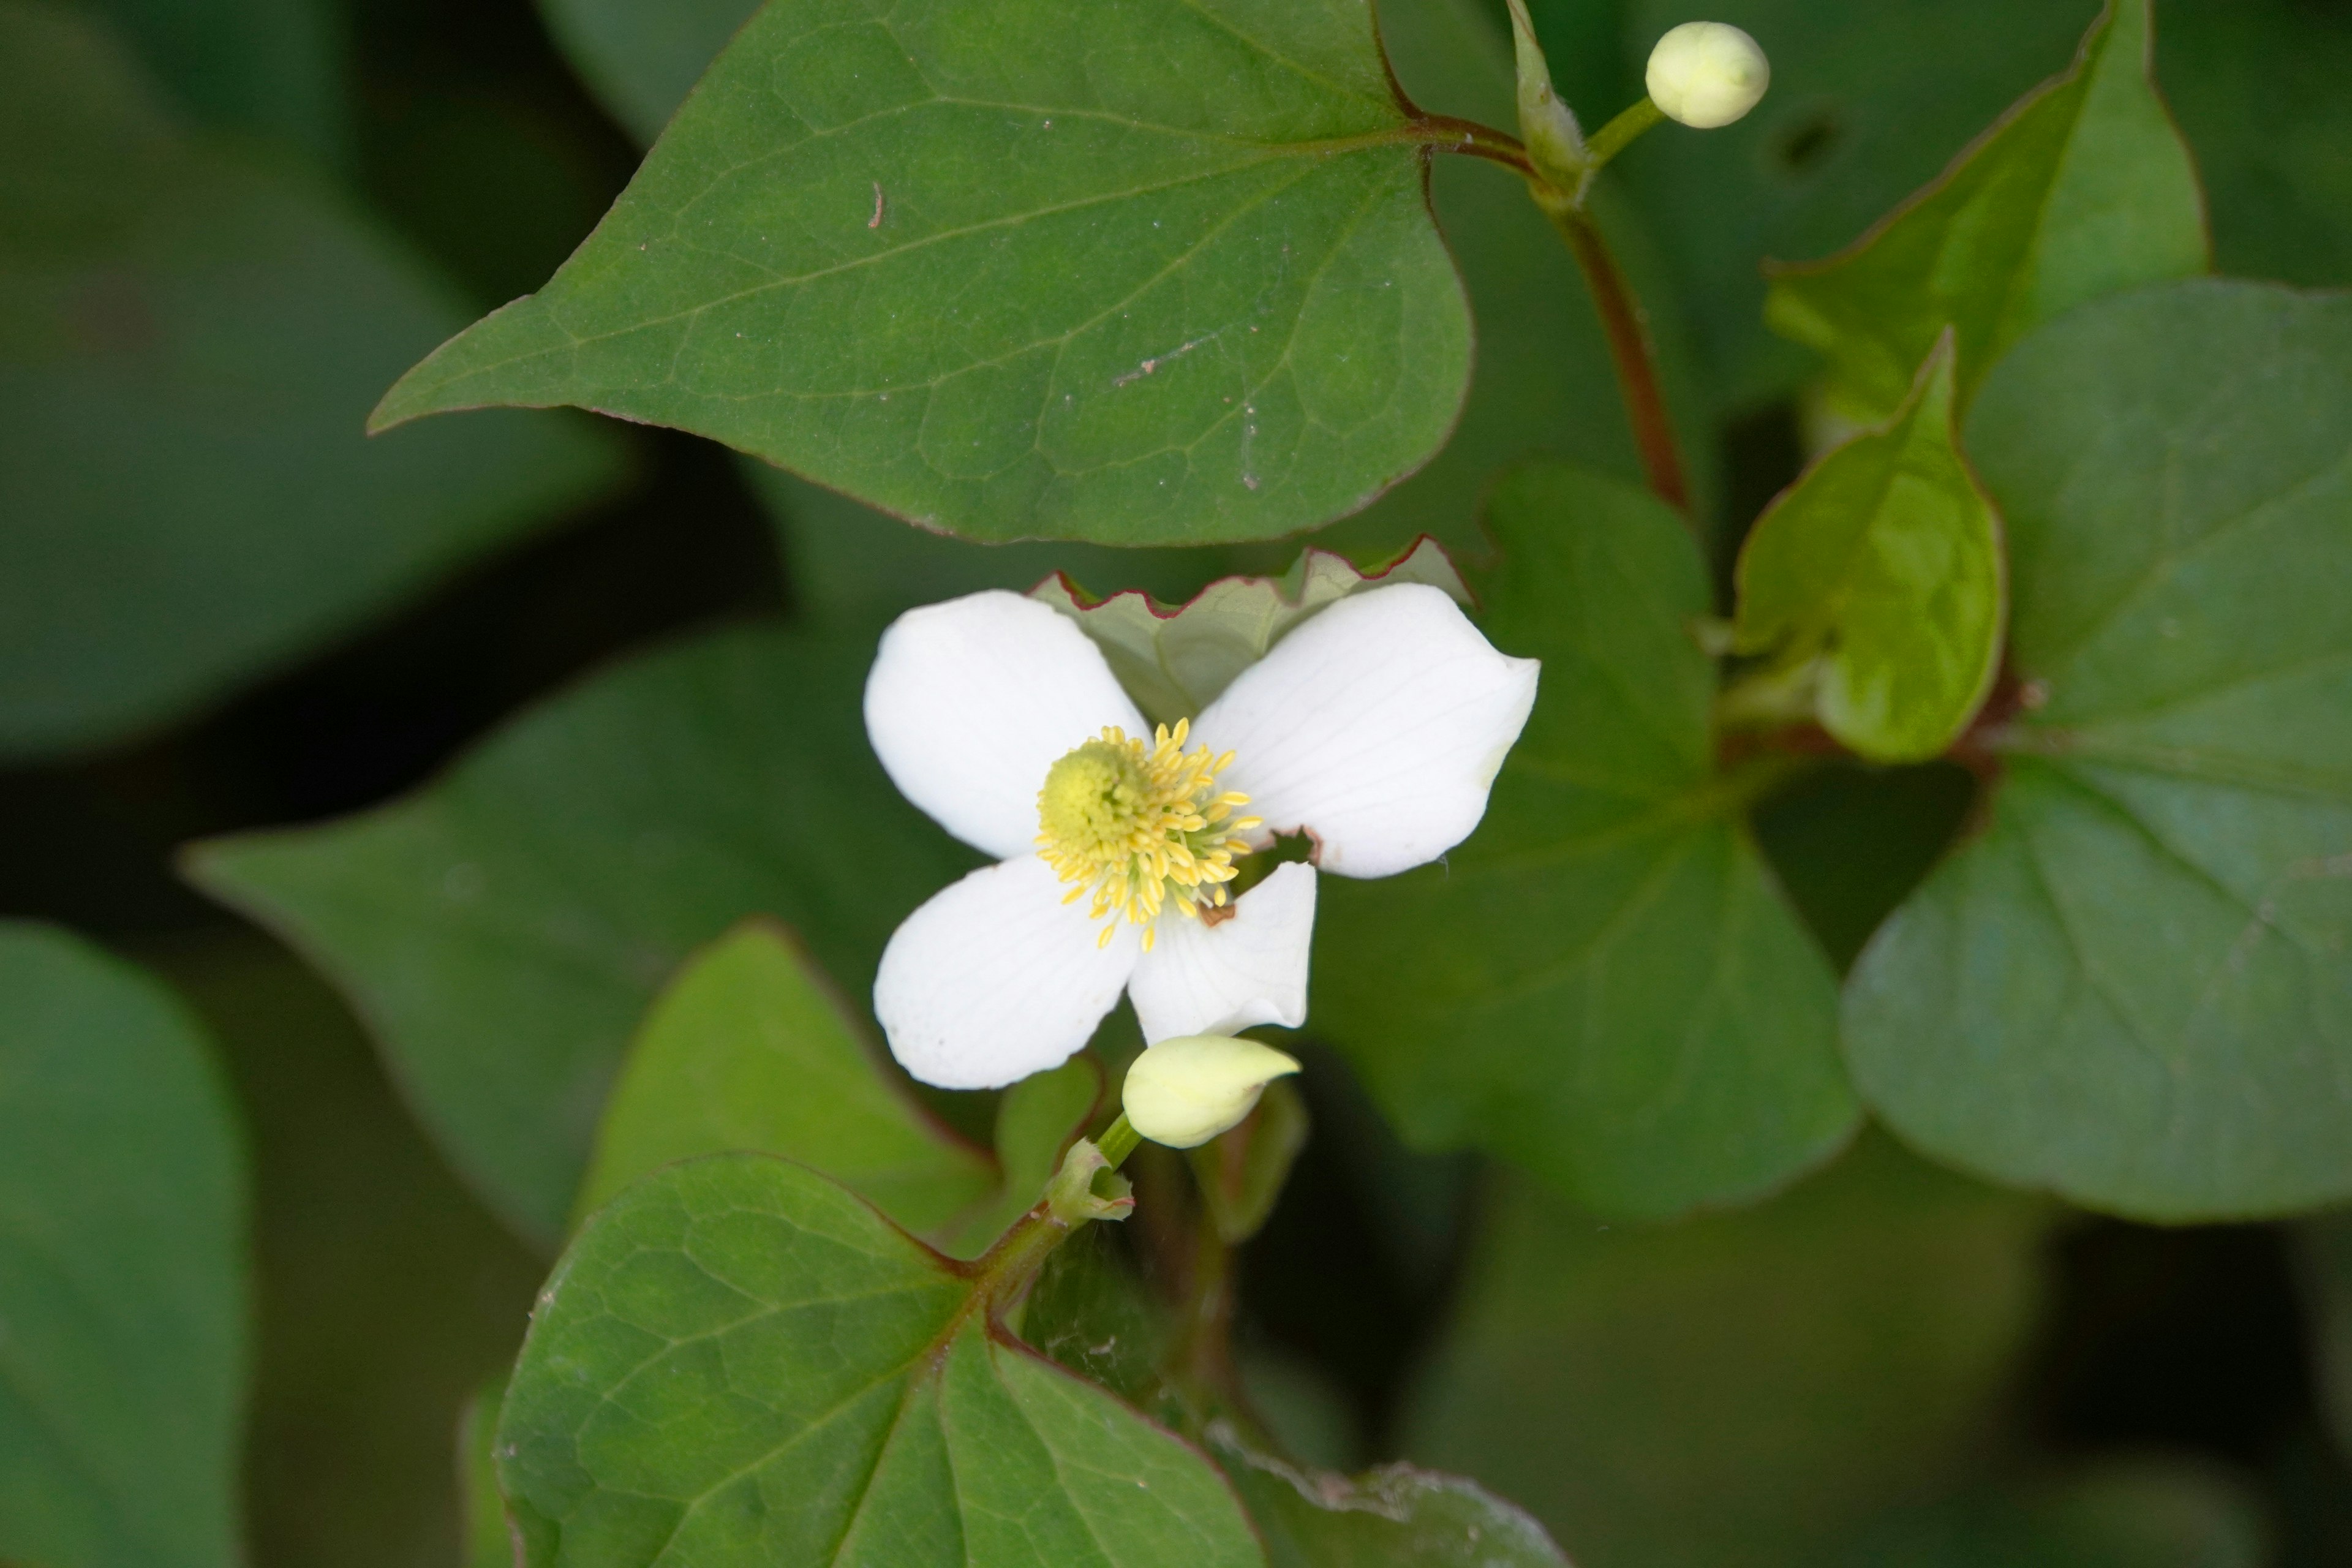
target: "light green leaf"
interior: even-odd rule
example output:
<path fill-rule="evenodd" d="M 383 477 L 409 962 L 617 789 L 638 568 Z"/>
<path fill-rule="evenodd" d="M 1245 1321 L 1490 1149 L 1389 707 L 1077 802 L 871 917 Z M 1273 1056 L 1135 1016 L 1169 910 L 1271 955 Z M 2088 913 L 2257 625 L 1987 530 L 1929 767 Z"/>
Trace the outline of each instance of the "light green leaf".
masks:
<path fill-rule="evenodd" d="M 1987 384 L 1968 441 L 2010 523 L 2015 600 L 2012 652 L 2024 707 L 1995 743 L 2008 753 L 1982 828 L 1879 933 L 1855 970 L 1845 1001 L 1847 1052 L 1864 1096 L 1909 1142 L 1957 1164 L 2109 1210 L 2168 1220 L 2280 1213 L 2352 1197 L 2352 299 L 2200 280 L 2102 300 L 2028 338 Z"/>
<path fill-rule="evenodd" d="M 344 632 L 457 566 L 556 518 L 617 478 L 616 449 L 586 426 L 518 414 L 369 443 L 362 435 L 368 402 L 386 377 L 463 317 L 446 291 L 336 195 L 309 178 L 184 135 L 169 123 L 128 61 L 98 32 L 67 11 L 0 5 L 0 754 L 91 746 L 167 721 Z"/>
<path fill-rule="evenodd" d="M 1424 149 L 1461 132 L 1416 117 L 1388 79 L 1368 1 L 1150 0 L 1072 20 L 1059 5 L 929 0 L 909 6 L 773 0 L 715 63 L 610 216 L 542 291 L 496 313 L 435 353 L 386 395 L 376 427 L 458 407 L 570 404 L 706 434 L 922 523 L 988 541 L 1054 536 L 1132 544 L 1269 538 L 1356 510 L 1438 449 L 1458 414 L 1470 367 L 1468 304 L 1425 203 Z"/>
<path fill-rule="evenodd" d="M 1265 1545 L 1268 1568 L 1568 1568 L 1568 1561 L 1535 1519 L 1471 1481 L 1401 1464 L 1386 1466 L 1352 1479 L 1299 1468 L 1253 1449 L 1227 1423 L 1214 1423 L 1208 1431 L 1208 1446 L 1241 1497 Z"/>
<path fill-rule="evenodd" d="M 513 1377 L 499 1433 L 502 1481 L 534 1566 L 592 1562 L 615 1568 L 685 1560 L 713 1568 L 922 1568 L 930 1563 L 965 1568 L 1252 1568 L 1265 1561 L 1232 1495 L 1208 1462 L 1105 1392 L 1045 1363 L 989 1322 L 970 1278 L 886 1223 L 846 1191 L 781 1160 L 728 1155 L 668 1169 L 633 1188 L 594 1217 L 559 1268 Z"/>
<path fill-rule="evenodd" d="M 866 747 L 856 702 L 870 648 L 747 628 L 711 635 L 624 665 L 530 711 L 418 795 L 340 824 L 216 841 L 194 852 L 189 871 L 205 889 L 281 934 L 354 1000 L 424 1119 L 455 1163 L 512 1226 L 551 1250 L 570 1215 L 607 1091 L 638 1020 L 683 958 L 751 914 L 770 914 L 807 934 L 814 958 L 848 994 L 864 995 L 883 943 L 905 913 L 973 862 L 898 797 Z"/>
<path fill-rule="evenodd" d="M 1739 814 L 1765 777 L 1717 778 L 1710 737 L 1713 668 L 1685 631 L 1709 602 L 1697 551 L 1678 517 L 1632 487 L 1557 465 L 1533 465 L 1505 479 L 1489 512 L 1503 565 L 1479 579 L 1487 636 L 1504 651 L 1545 661 L 1534 715 L 1499 776 L 1484 826 L 1443 864 L 1376 884 L 1323 879 L 1312 1017 L 1352 1058 L 1408 1139 L 1424 1146 L 1475 1145 L 1510 1159 L 1591 1206 L 1612 1215 L 1655 1215 L 1761 1194 L 1826 1156 L 1851 1132 L 1857 1112 L 1835 1055 L 1833 976 L 1771 883 Z"/>
<path fill-rule="evenodd" d="M 508 1380 L 503 1373 L 482 1386 L 467 1402 L 459 1416 L 457 1448 L 459 1494 L 462 1506 L 466 1568 L 514 1568 L 515 1543 L 497 1480 L 495 1439 Z"/>
<path fill-rule="evenodd" d="M 1688 307 L 1711 388 L 1724 408 L 1756 407 L 1789 395 L 1812 371 L 1811 356 L 1766 330 L 1763 259 L 1822 257 L 1851 243 L 1941 170 L 2022 93 L 2063 68 L 2100 7 L 2095 0 L 1715 0 L 1699 9 L 1682 0 L 1627 0 L 1627 43 L 1638 61 L 1666 29 L 1698 15 L 1738 26 L 1759 39 L 1773 64 L 1772 89 L 1755 111 L 1736 125 L 1705 133 L 1668 124 L 1646 135 L 1614 164 L 1653 223 Z M 1590 122 L 1622 106 L 1577 104 Z M 1906 374 L 1925 356 L 1926 343 L 1903 367 Z"/>
<path fill-rule="evenodd" d="M 1406 1452 L 1479 1479 L 1532 1510 L 1581 1568 L 1805 1568 L 1890 1507 L 1964 1479 L 2006 1394 L 2003 1375 L 2028 1343 L 2044 1290 L 2040 1258 L 2050 1209 L 1936 1171 L 1872 1136 L 1837 1166 L 1763 1208 L 1648 1230 L 1605 1225 L 1518 1184 L 1507 1187 L 1478 1247 L 1457 1317 L 1407 1409 Z"/>
<path fill-rule="evenodd" d="M 1846 417 L 1874 423 L 1901 403 L 1918 366 L 1948 327 L 1958 331 L 1959 401 L 1963 408 L 2007 347 L 2034 326 L 2089 300 L 2142 284 L 2195 276 L 2210 268 L 2203 199 L 2190 156 L 2152 81 L 2152 0 L 2109 0 L 2070 73 L 2025 100 L 1938 179 L 1846 253 L 1822 263 L 1776 271 L 1766 311 L 1774 329 L 1829 357 L 1831 402 Z"/>
<path fill-rule="evenodd" d="M 82 8 L 108 18 L 131 42 L 150 68 L 194 115 L 221 129 L 284 139 L 327 164 L 340 163 L 347 154 L 351 128 L 342 70 L 343 28 L 340 8 L 326 0 L 78 0 Z"/>
<path fill-rule="evenodd" d="M 1816 711 L 1827 731 L 1861 755 L 1880 762 L 1924 761 L 1939 755 L 1960 735 L 1990 693 L 2001 659 L 2005 589 L 1999 519 L 1957 447 L 1954 345 L 1948 331 L 1920 372 L 1910 398 L 1885 427 L 1860 436 L 1821 458 L 1759 518 L 1742 549 L 1738 566 L 1737 647 L 1743 654 L 1772 654 L 1780 668 L 1817 666 Z"/>
<path fill-rule="evenodd" d="M 237 1475 L 247 1353 L 245 1163 L 229 1094 L 203 1031 L 182 1003 L 157 982 L 58 930 L 26 922 L 0 922 L 0 1558 L 53 1568 L 231 1568 L 241 1560 Z"/>
<path fill-rule="evenodd" d="M 1214 582 L 1181 607 L 1164 605 L 1139 593 L 1123 593 L 1101 601 L 1091 600 L 1066 577 L 1056 575 L 1036 585 L 1031 596 L 1068 616 L 1101 649 L 1111 668 L 1149 720 L 1169 724 L 1195 716 L 1285 636 L 1326 606 L 1363 589 L 1404 582 L 1436 586 L 1466 605 L 1471 595 L 1453 563 L 1434 540 L 1423 539 L 1406 555 L 1377 572 L 1360 572 L 1341 556 L 1311 548 L 1280 578 L 1234 576 Z"/>
<path fill-rule="evenodd" d="M 771 1153 L 807 1165 L 864 1196 L 912 1232 L 932 1232 L 971 1209 L 997 1185 L 987 1156 L 935 1122 L 876 1059 L 874 1047 L 785 930 L 754 919 L 688 960 L 646 1018 L 610 1098 L 575 1212 L 583 1218 L 641 1177 L 678 1160 L 727 1152 Z"/>

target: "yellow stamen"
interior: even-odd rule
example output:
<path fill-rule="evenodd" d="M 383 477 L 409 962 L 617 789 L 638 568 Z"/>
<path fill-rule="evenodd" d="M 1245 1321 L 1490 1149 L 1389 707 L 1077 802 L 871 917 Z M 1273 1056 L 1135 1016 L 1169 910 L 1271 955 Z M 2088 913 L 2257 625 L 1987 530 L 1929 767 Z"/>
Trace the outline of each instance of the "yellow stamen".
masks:
<path fill-rule="evenodd" d="M 1092 891 L 1090 919 L 1110 918 L 1098 941 L 1108 946 L 1120 916 L 1143 928 L 1144 951 L 1153 946 L 1156 921 L 1168 907 L 1197 919 L 1199 905 L 1223 906 L 1236 858 L 1250 852 L 1245 837 L 1263 824 L 1260 818 L 1233 816 L 1249 796 L 1216 790 L 1216 777 L 1233 763 L 1233 752 L 1213 756 L 1204 745 L 1184 752 L 1190 721 L 1181 720 L 1175 727 L 1160 726 L 1150 744 L 1110 726 L 1054 763 L 1040 792 L 1039 853 L 1072 888 L 1066 904 Z"/>

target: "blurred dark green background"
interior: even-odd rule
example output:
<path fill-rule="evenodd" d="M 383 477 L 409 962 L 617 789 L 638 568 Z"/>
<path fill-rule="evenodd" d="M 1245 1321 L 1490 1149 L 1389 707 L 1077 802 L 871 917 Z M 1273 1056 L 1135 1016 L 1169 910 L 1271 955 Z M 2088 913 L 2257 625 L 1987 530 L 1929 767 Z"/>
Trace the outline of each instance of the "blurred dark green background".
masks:
<path fill-rule="evenodd" d="M 2012 1562 L 2000 1532 L 2038 1507 L 2029 1483 L 2101 1464 L 2128 1512 L 2159 1514 L 2192 1476 L 2269 1534 L 2280 1564 L 2352 1563 L 2352 1479 L 2326 1418 L 2327 1345 L 2352 1346 L 2319 1283 L 2352 1270 L 2329 1225 L 2159 1230 L 2051 1212 L 1922 1171 L 1882 1142 L 1755 1217 L 1696 1222 L 1621 1247 L 1494 1172 L 1399 1151 L 1327 1055 L 1309 1076 L 1318 1132 L 1282 1210 L 1248 1258 L 1249 1320 L 1267 1394 L 1328 1458 L 1389 1458 L 1403 1444 L 1518 1497 L 1600 1563 L 1730 1563 L 1767 1539 L 1855 1541 L 1853 1563 Z M 667 431 L 617 427 L 508 520 L 341 612 L 325 653 L 255 652 L 249 679 L 193 720 L 145 721 L 0 768 L 0 912 L 63 921 L 159 967 L 197 1003 L 228 1049 L 256 1152 L 260 1320 L 247 1477 L 251 1556 L 266 1568 L 370 1568 L 458 1561 L 453 1434 L 464 1398 L 510 1355 L 545 1262 L 503 1232 L 448 1173 L 394 1097 L 355 1021 L 319 981 L 175 878 L 173 851 L 197 837 L 335 816 L 411 788 L 512 711 L 611 658 L 686 627 L 794 611 L 768 505 L 725 451 Z M 332 187 L 461 320 L 534 288 L 590 228 L 635 168 L 636 147 L 566 68 L 530 0 L 92 0 L 184 121 L 285 178 Z M 1752 256 L 1827 249 L 1882 206 L 1869 173 L 1916 184 L 2014 96 L 2061 67 L 2091 9 L 1783 0 L 1779 20 L 1827 56 L 1910 26 L 1920 43 L 1901 79 L 1799 97 L 1734 158 L 1647 148 L 1627 163 L 1710 384 L 1728 389 L 1693 441 L 1719 470 L 1724 518 L 1744 522 L 1800 463 L 1792 353 L 1761 333 Z M 2224 267 L 2309 285 L 2352 282 L 2352 5 L 2340 0 L 2169 0 L 2163 79 L 2207 171 Z M 1830 773 L 1762 824 L 1784 876 L 1841 963 L 1921 871 L 1968 802 L 1962 774 Z M 1635 90 L 1625 37 L 1683 8 L 1549 0 L 1535 6 L 1570 95 L 1607 110 Z M 1503 1406 L 1516 1386 L 1571 1415 L 1556 1429 L 1464 1414 L 1475 1391 Z M 45 365 L 0 320 L 0 361 L 21 395 Z M 16 243 L 5 214 L 50 198 L 0 174 L 0 260 Z M 1959 1531 L 1916 1521 L 1990 1489 L 2007 1489 Z M 1137 562 L 1136 580 L 1181 588 L 1189 564 Z M 323 447 L 359 440 L 356 415 L 319 426 Z M 1871 116 L 1899 103 L 1897 145 Z"/>

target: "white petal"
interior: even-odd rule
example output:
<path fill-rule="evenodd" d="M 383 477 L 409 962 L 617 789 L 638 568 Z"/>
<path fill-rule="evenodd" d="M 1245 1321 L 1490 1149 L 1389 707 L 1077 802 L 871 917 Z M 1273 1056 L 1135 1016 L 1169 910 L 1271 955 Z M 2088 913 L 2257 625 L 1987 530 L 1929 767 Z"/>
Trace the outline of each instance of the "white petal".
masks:
<path fill-rule="evenodd" d="M 928 900 L 900 925 L 886 949 L 875 981 L 875 1008 L 894 1057 L 917 1079 L 947 1089 L 976 1089 L 1003 1086 L 1059 1064 L 1087 1045 L 1097 1023 L 1116 1004 L 1136 964 L 1139 943 L 1133 928 L 1121 923 L 1108 947 L 1097 946 L 1102 924 L 1088 918 L 1086 900 L 1065 906 L 1066 889 L 1047 864 L 1032 855 L 976 870 Z"/>
<path fill-rule="evenodd" d="M 1230 1034 L 1260 1023 L 1298 1027 L 1306 1019 L 1310 944 L 1317 892 L 1316 872 L 1303 863 L 1285 864 L 1234 904 L 1234 914 L 1213 926 L 1180 916 L 1162 916 L 1156 928 L 1155 946 L 1138 960 L 1129 992 L 1147 1043 L 1192 1035 Z"/>
<path fill-rule="evenodd" d="M 1399 584 L 1343 599 L 1304 625 L 1244 673 L 1200 716 L 1193 732 L 1210 746 L 1237 757 L 1220 783 L 1252 796 L 1247 814 L 1264 817 L 1271 832 L 1311 831 L 1319 841 L 1320 868 L 1360 878 L 1384 877 L 1434 859 L 1470 835 L 1483 816 L 1493 780 L 1533 709 L 1539 664 L 1496 651 L 1441 589 Z"/>
<path fill-rule="evenodd" d="M 900 792 L 955 837 L 1001 859 L 1029 854 L 1038 832 L 1037 795 L 1053 763 L 1109 725 L 1148 736 L 1149 728 L 1087 636 L 1046 605 L 994 589 L 905 613 L 885 632 L 865 692 L 865 717 L 871 744 Z"/>

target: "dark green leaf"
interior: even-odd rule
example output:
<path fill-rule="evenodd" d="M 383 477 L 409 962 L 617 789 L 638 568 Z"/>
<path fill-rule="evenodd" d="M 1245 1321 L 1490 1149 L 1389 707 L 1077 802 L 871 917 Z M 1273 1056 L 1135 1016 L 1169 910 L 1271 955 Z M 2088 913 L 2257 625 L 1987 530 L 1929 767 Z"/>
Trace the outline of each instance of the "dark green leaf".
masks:
<path fill-rule="evenodd" d="M 1210 1427 L 1209 1447 L 1240 1495 L 1265 1544 L 1268 1568 L 1568 1568 L 1567 1560 L 1535 1520 L 1473 1482 L 1399 1463 L 1352 1479 L 1302 1468 L 1255 1451 L 1222 1422 Z"/>
<path fill-rule="evenodd" d="M 1737 640 L 1740 653 L 1770 655 L 1782 669 L 1816 669 L 1812 703 L 1823 728 L 1855 752 L 1879 762 L 1925 761 L 1941 754 L 1963 731 L 1990 689 L 2000 661 L 2005 604 L 1999 519 L 1957 447 L 1954 345 L 1948 332 L 1920 373 L 1911 397 L 1885 428 L 1860 436 L 1822 458 L 1758 520 L 1738 557 Z"/>
<path fill-rule="evenodd" d="M 646 1173 L 683 1159 L 728 1152 L 771 1153 L 807 1165 L 864 1196 L 912 1232 L 936 1231 L 977 1205 L 997 1184 L 988 1157 L 934 1121 L 878 1061 L 875 1048 L 784 929 L 755 919 L 688 960 L 646 1018 L 605 1109 L 592 1163 L 575 1212 L 583 1217 Z"/>
<path fill-rule="evenodd" d="M 2305 285 L 2352 284 L 2352 163 L 2341 153 L 2352 141 L 2352 97 L 2343 87 L 2352 77 L 2352 13 L 2304 0 L 2162 0 L 2160 79 L 2205 176 L 2221 270 Z"/>
<path fill-rule="evenodd" d="M 515 1542 L 497 1482 L 495 1438 L 508 1380 L 503 1374 L 484 1385 L 467 1404 L 460 1415 L 457 1437 L 458 1484 L 463 1511 L 465 1568 L 515 1568 Z"/>
<path fill-rule="evenodd" d="M 110 20 L 133 45 L 151 69 L 194 114 L 221 128 L 284 139 L 327 163 L 340 163 L 347 152 L 349 111 L 342 78 L 341 8 L 325 0 L 79 0 L 84 7 Z"/>
<path fill-rule="evenodd" d="M 502 1481 L 535 1565 L 593 1562 L 612 1568 L 688 1560 L 709 1568 L 794 1568 L 803 1564 L 980 1568 L 1251 1568 L 1264 1560 L 1233 1497 L 1209 1464 L 1100 1389 L 1069 1376 L 990 1326 L 968 1277 L 887 1224 L 847 1192 L 793 1164 L 759 1157 L 725 1156 L 670 1168 L 633 1188 L 593 1218 L 558 1271 L 515 1373 L 499 1433 Z"/>
<path fill-rule="evenodd" d="M 1826 1156 L 1850 1133 L 1857 1112 L 1835 1055 L 1833 977 L 1770 882 L 1739 815 L 1751 783 L 1715 775 L 1710 732 L 1713 669 L 1684 628 L 1708 605 L 1697 550 L 1676 515 L 1633 488 L 1561 466 L 1535 465 L 1504 480 L 1489 515 L 1504 564 L 1481 583 L 1486 634 L 1505 651 L 1545 661 L 1535 713 L 1498 779 L 1485 825 L 1448 862 L 1381 883 L 1324 879 L 1312 1018 L 1354 1058 L 1406 1136 L 1423 1145 L 1475 1144 L 1512 1159 L 1591 1206 L 1615 1215 L 1658 1215 L 1762 1193 Z"/>
<path fill-rule="evenodd" d="M 1889 1507 L 1963 1476 L 2005 1394 L 2003 1373 L 2026 1343 L 2042 1292 L 2040 1258 L 2048 1208 L 1938 1173 L 1873 1136 L 1832 1171 L 1761 1209 L 1651 1230 L 1602 1225 L 1521 1186 L 1507 1188 L 1476 1254 L 1459 1315 L 1411 1407 L 1406 1451 L 1500 1489 L 1543 1520 L 1581 1568 L 1804 1568 Z"/>
<path fill-rule="evenodd" d="M 362 435 L 369 397 L 462 312 L 410 259 L 322 185 L 177 132 L 105 38 L 64 12 L 0 7 L 0 753 L 89 745 L 163 721 L 352 626 L 459 563 L 552 519 L 616 478 L 615 451 L 585 427 L 520 415 L 368 443 Z"/>
<path fill-rule="evenodd" d="M 2060 69 L 2099 9 L 2096 0 L 1712 0 L 1702 14 L 1753 34 L 1772 60 L 1771 92 L 1745 121 L 1706 133 L 1669 124 L 1649 133 L 1617 165 L 1660 233 L 1722 406 L 1752 406 L 1788 394 L 1807 374 L 1810 356 L 1765 330 L 1762 260 L 1822 256 L 1850 243 L 1937 173 L 2022 93 Z M 1667 28 L 1693 17 L 1687 0 L 1628 0 L 1629 37 L 1640 59 Z M 1591 121 L 1622 106 L 1576 107 Z"/>
<path fill-rule="evenodd" d="M 2008 754 L 1985 826 L 1881 931 L 1855 970 L 1845 1003 L 1848 1053 L 1864 1095 L 1909 1141 L 1960 1165 L 2123 1213 L 2168 1219 L 2284 1212 L 2352 1195 L 2352 299 L 2201 280 L 2090 305 L 2024 341 L 1986 385 L 1968 440 L 2010 522 L 2021 712 L 1994 743 Z"/>
<path fill-rule="evenodd" d="M 2149 75 L 2153 53 L 2152 0 L 2110 0 L 2070 73 L 2021 102 L 1945 174 L 1848 252 L 1823 263 L 1776 271 L 1766 311 L 1774 329 L 1829 357 L 1830 405 L 1846 418 L 1875 423 L 1902 402 L 1918 367 L 1948 329 L 1957 331 L 1958 402 L 1964 408 L 1998 358 L 2028 330 L 2075 306 L 2137 285 L 2195 276 L 2210 268 L 2203 201 L 2191 159 Z"/>
<path fill-rule="evenodd" d="M 606 1093 L 636 1023 L 680 961 L 749 914 L 769 913 L 807 933 L 815 960 L 850 995 L 864 995 L 882 945 L 900 917 L 972 863 L 892 790 L 864 741 L 856 700 L 869 651 L 761 629 L 712 635 L 623 666 L 530 713 L 419 795 L 344 823 L 215 843 L 194 853 L 191 873 L 209 890 L 281 933 L 352 995 L 451 1160 L 522 1233 L 551 1247 L 571 1212 Z"/>
<path fill-rule="evenodd" d="M 2307 1221 L 2294 1236 L 2307 1318 L 2312 1325 L 2310 1351 L 2315 1362 L 2321 1413 L 2341 1450 L 2352 1451 L 2352 1215 L 2338 1215 Z"/>
<path fill-rule="evenodd" d="M 0 1558 L 53 1568 L 230 1568 L 241 1560 L 237 1472 L 247 1363 L 245 1163 L 229 1097 L 201 1027 L 172 993 L 142 973 L 50 927 L 0 922 Z"/>
<path fill-rule="evenodd" d="M 928 0 L 909 7 L 774 0 L 719 58 L 599 230 L 540 293 L 490 316 L 411 372 L 377 410 L 379 429 L 429 413 L 496 404 L 571 404 L 707 434 L 927 525 L 992 541 L 1055 536 L 1125 543 L 1185 543 L 1272 537 L 1350 512 L 1428 459 L 1451 430 L 1470 372 L 1468 303 L 1425 204 L 1423 147 L 1458 133 L 1416 120 L 1388 79 L 1367 1 L 1153 0 L 1072 18 L 1057 5 Z"/>

